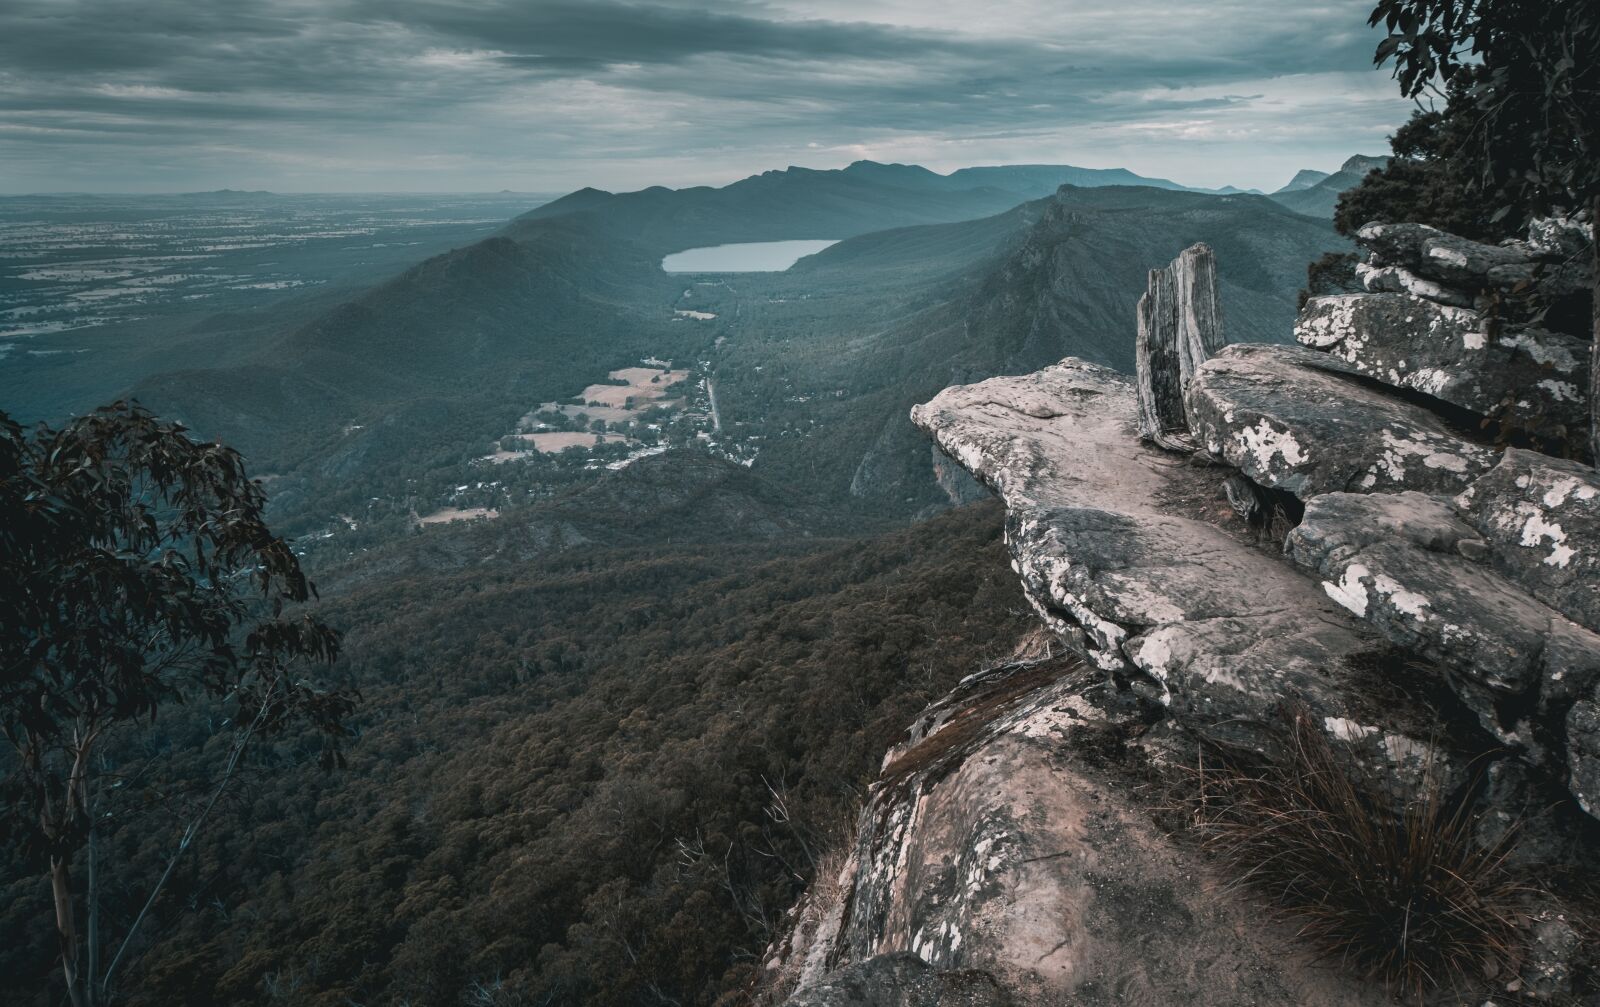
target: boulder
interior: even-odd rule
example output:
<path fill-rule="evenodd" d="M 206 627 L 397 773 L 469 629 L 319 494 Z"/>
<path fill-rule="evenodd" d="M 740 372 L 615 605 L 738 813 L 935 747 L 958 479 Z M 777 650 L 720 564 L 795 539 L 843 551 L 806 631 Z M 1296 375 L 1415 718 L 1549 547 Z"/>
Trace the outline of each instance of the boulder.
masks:
<path fill-rule="evenodd" d="M 1414 271 L 1421 259 L 1423 243 L 1429 239 L 1446 236 L 1445 232 L 1427 225 L 1415 223 L 1370 223 L 1357 230 L 1357 241 L 1367 251 L 1369 264 L 1376 266 L 1397 266 Z"/>
<path fill-rule="evenodd" d="M 1587 423 L 1589 342 L 1535 328 L 1495 335 L 1488 320 L 1479 312 L 1394 293 L 1317 296 L 1305 304 L 1296 326 L 1296 337 L 1304 346 L 1327 351 L 1356 370 L 1393 386 L 1415 390 L 1482 415 L 1502 417 L 1531 432 L 1553 436 L 1581 428 Z"/>
<path fill-rule="evenodd" d="M 1599 809 L 1592 723 L 1595 685 L 1600 684 L 1600 636 L 1546 605 L 1497 568 L 1498 542 L 1484 543 L 1480 530 L 1461 517 L 1446 498 L 1410 492 L 1395 494 L 1325 494 L 1308 500 L 1303 521 L 1289 536 L 1285 550 L 1292 560 L 1318 575 L 1325 594 L 1410 653 L 1448 670 L 1448 680 L 1460 699 L 1477 714 L 1484 728 L 1532 760 L 1557 774 L 1591 815 Z"/>
<path fill-rule="evenodd" d="M 1422 276 L 1455 286 L 1476 289 L 1487 285 L 1489 272 L 1492 268 L 1530 264 L 1536 260 L 1534 254 L 1524 247 L 1484 244 L 1447 233 L 1424 238 L 1415 269 Z"/>
<path fill-rule="evenodd" d="M 1588 628 L 1600 631 L 1600 476 L 1589 466 L 1524 450 L 1509 449 L 1495 468 L 1466 489 L 1456 501 L 1464 517 L 1491 546 L 1495 567 L 1538 600 Z"/>
<path fill-rule="evenodd" d="M 1391 492 L 1409 490 L 1457 493 L 1494 465 L 1498 453 L 1457 433 L 1437 413 L 1375 387 L 1352 366 L 1306 348 L 1235 343 L 1204 364 L 1187 392 L 1194 437 L 1213 455 L 1230 463 L 1262 485 L 1281 488 L 1303 499 L 1326 492 Z"/>
<path fill-rule="evenodd" d="M 1457 307 L 1468 308 L 1475 306 L 1476 299 L 1472 294 L 1456 290 L 1431 280 L 1425 279 L 1401 266 L 1376 266 L 1365 263 L 1358 263 L 1355 268 L 1357 277 L 1367 291 L 1377 293 L 1404 293 L 1440 304 Z M 1532 273 L 1531 265 L 1527 270 Z"/>

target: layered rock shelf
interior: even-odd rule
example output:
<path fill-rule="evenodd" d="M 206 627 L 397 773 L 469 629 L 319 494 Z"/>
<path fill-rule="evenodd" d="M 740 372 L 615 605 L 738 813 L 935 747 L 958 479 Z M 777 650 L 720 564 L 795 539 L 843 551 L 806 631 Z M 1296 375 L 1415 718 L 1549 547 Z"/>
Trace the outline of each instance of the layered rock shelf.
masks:
<path fill-rule="evenodd" d="M 1013 566 L 1044 628 L 1081 662 L 1022 661 L 979 674 L 917 720 L 873 787 L 845 865 L 796 910 L 798 924 L 767 962 L 797 1005 L 1121 1002 L 1366 1003 L 1385 997 L 1357 981 L 1309 978 L 1237 902 L 1205 891 L 1206 868 L 1156 834 L 1091 751 L 1116 750 L 1152 765 L 1181 761 L 1185 739 L 1210 739 L 1274 754 L 1274 726 L 1286 705 L 1303 712 L 1366 766 L 1401 775 L 1436 772 L 1470 798 L 1481 829 L 1523 822 L 1520 856 L 1545 871 L 1590 871 L 1600 850 L 1600 478 L 1592 465 L 1560 455 L 1587 452 L 1591 339 L 1585 330 L 1592 226 L 1572 220 L 1535 221 L 1526 240 L 1487 246 L 1415 224 L 1362 228 L 1361 292 L 1309 298 L 1294 332 L 1299 345 L 1226 344 L 1215 300 L 1215 258 L 1201 245 L 1154 273 L 1139 312 L 1135 378 L 1071 357 L 1036 373 L 948 388 L 910 415 L 940 450 L 1004 500 Z M 1573 992 L 1581 939 L 1555 906 L 1540 904 L 1528 961 L 1506 989 L 1540 1000 Z M 1281 956 L 1249 982 L 1220 976 L 1251 955 Z M 1165 916 L 1128 925 L 1130 904 L 1161 905 Z M 1178 986 L 1163 981 L 1167 969 L 1189 969 Z"/>
<path fill-rule="evenodd" d="M 1485 246 L 1418 224 L 1372 224 L 1359 232 L 1366 259 L 1355 268 L 1367 292 L 1313 297 L 1303 309 L 1295 335 L 1306 346 L 1328 351 L 1360 372 L 1397 388 L 1411 389 L 1515 427 L 1544 436 L 1562 437 L 1587 425 L 1589 369 L 1592 341 L 1588 334 L 1551 331 L 1544 320 L 1569 315 L 1593 285 L 1585 254 L 1590 235 L 1587 225 L 1545 219 L 1534 224 L 1527 241 Z"/>
<path fill-rule="evenodd" d="M 1395 491 L 1458 492 L 1495 464 L 1496 454 L 1490 447 L 1465 438 L 1436 413 L 1363 382 L 1353 370 L 1326 355 L 1295 347 L 1241 344 L 1229 347 L 1200 370 L 1187 393 L 1195 437 L 1205 449 L 1262 485 L 1281 488 L 1302 499 L 1330 491 Z"/>
<path fill-rule="evenodd" d="M 1158 700 L 1188 723 L 1214 725 L 1247 742 L 1285 695 L 1296 695 L 1324 720 L 1355 725 L 1391 750 L 1410 750 L 1405 730 L 1372 727 L 1388 716 L 1347 681 L 1352 657 L 1382 649 L 1377 640 L 1305 577 L 1242 536 L 1194 516 L 1193 500 L 1210 494 L 1208 476 L 1138 438 L 1134 388 L 1127 378 L 1104 367 L 1070 360 L 1030 375 L 950 388 L 912 412 L 912 420 L 1007 504 L 1008 541 L 1027 597 L 1042 619 L 1068 646 L 1106 670 L 1150 685 Z"/>

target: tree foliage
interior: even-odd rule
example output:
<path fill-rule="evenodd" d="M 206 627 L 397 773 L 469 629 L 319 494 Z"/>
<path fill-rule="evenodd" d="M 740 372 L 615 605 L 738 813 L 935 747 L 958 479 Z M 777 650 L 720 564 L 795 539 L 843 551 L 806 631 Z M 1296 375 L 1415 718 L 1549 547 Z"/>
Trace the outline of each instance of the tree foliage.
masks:
<path fill-rule="evenodd" d="M 1420 109 L 1390 137 L 1394 156 L 1386 166 L 1369 174 L 1362 183 L 1342 194 L 1334 218 L 1336 228 L 1348 237 L 1368 222 L 1419 221 L 1474 240 L 1496 241 L 1513 235 L 1523 221 L 1520 216 L 1504 215 L 1496 218 L 1497 207 L 1484 196 L 1467 149 L 1472 140 L 1473 124 L 1472 100 L 1466 95 L 1466 78 L 1459 77 L 1448 88 L 1448 100 L 1442 109 Z"/>
<path fill-rule="evenodd" d="M 298 1003 L 712 1004 L 759 973 L 759 958 L 823 851 L 842 842 L 886 748 L 920 710 L 985 661 L 1003 658 L 1034 621 L 1009 568 L 1000 508 L 991 502 L 878 537 L 841 540 L 795 535 L 768 542 L 733 542 L 726 527 L 677 532 L 669 542 L 614 548 L 595 543 L 530 560 L 518 546 L 517 516 L 408 538 L 319 571 L 325 616 L 345 630 L 341 670 L 362 686 L 349 774 L 322 774 L 306 761 L 315 733 L 298 726 L 256 747 L 241 771 L 251 781 L 222 803 L 155 910 L 164 937 L 127 970 L 128 1004 Z M 50 896 L 34 878 L 0 874 L 0 974 L 18 975 L 18 1006 L 58 1004 L 19 938 Z M 122 828 L 104 850 L 124 875 L 153 876 L 164 862 L 149 832 Z M 453 558 L 439 538 L 502 536 L 490 559 Z M 204 730 L 204 703 L 162 716 L 167 736 Z M 172 770 L 205 778 L 209 759 L 186 746 Z"/>
<path fill-rule="evenodd" d="M 1393 138 L 1397 159 L 1341 207 L 1341 226 L 1348 228 L 1361 213 L 1373 213 L 1389 203 L 1410 204 L 1412 218 L 1481 238 L 1515 230 L 1533 214 L 1577 210 L 1600 193 L 1600 24 L 1600 7 L 1578 0 L 1379 0 L 1368 21 L 1389 31 L 1376 53 L 1378 64 L 1391 62 L 1402 94 L 1415 99 L 1430 94 L 1443 101 L 1443 109 L 1421 111 Z"/>
<path fill-rule="evenodd" d="M 90 838 L 97 758 L 111 734 L 153 720 L 162 708 L 201 693 L 221 701 L 233 726 L 268 735 L 303 717 L 326 734 L 330 759 L 352 696 L 318 689 L 292 674 L 298 660 L 332 661 L 338 652 L 338 634 L 313 616 L 293 611 L 315 593 L 289 545 L 263 522 L 264 494 L 233 449 L 191 439 L 181 425 L 163 422 L 136 405 L 117 403 L 55 429 L 43 425 L 29 433 L 0 413 L 0 631 L 0 728 L 13 751 L 0 796 L 0 837 L 18 846 L 27 860 L 49 864 L 63 967 L 74 1003 L 92 1002 L 94 979 L 81 965 L 70 864 Z M 91 973 L 98 948 L 86 950 Z"/>

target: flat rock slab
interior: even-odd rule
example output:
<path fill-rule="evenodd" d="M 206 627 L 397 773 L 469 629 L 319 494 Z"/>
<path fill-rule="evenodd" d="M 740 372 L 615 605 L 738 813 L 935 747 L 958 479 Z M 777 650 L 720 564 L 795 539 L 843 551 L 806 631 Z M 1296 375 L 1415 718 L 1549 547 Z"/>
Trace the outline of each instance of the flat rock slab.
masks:
<path fill-rule="evenodd" d="M 1262 485 L 1279 487 L 1303 499 L 1327 492 L 1459 492 L 1496 463 L 1498 452 L 1457 435 L 1437 414 L 1367 382 L 1354 368 L 1325 354 L 1299 347 L 1238 344 L 1226 347 L 1202 366 L 1188 389 L 1190 419 L 1196 439 L 1214 455 L 1234 465 Z"/>
<path fill-rule="evenodd" d="M 1593 467 L 1524 450 L 1509 449 L 1498 466 L 1462 493 L 1456 502 L 1464 517 L 1488 541 L 1495 566 L 1542 602 L 1592 630 L 1600 631 L 1600 476 Z"/>
<path fill-rule="evenodd" d="M 1308 300 L 1296 324 L 1296 337 L 1303 346 L 1327 351 L 1359 372 L 1390 385 L 1412 389 L 1486 416 L 1503 416 L 1534 432 L 1552 435 L 1587 424 L 1589 343 L 1572 337 L 1537 329 L 1497 336 L 1482 313 L 1399 293 L 1370 293 L 1318 297 Z"/>
<path fill-rule="evenodd" d="M 1376 747 L 1397 730 L 1398 711 L 1380 708 L 1368 690 L 1350 685 L 1349 657 L 1372 651 L 1376 643 L 1310 581 L 1281 560 L 1166 501 L 1199 491 L 1216 495 L 1220 479 L 1138 439 L 1134 391 L 1128 378 L 1106 368 L 1070 359 L 1033 374 L 953 387 L 912 411 L 912 421 L 1005 501 L 1008 511 L 1008 541 L 1029 602 L 1068 645 L 1111 673 L 1143 672 L 1181 721 L 1192 726 L 1227 725 L 1235 740 L 1250 743 L 1282 699 L 1296 698 L 1328 720 L 1387 725 L 1371 739 Z"/>
<path fill-rule="evenodd" d="M 1408 491 L 1400 494 L 1326 494 L 1308 500 L 1303 521 L 1290 535 L 1285 549 L 1294 561 L 1319 575 L 1325 594 L 1408 651 L 1453 670 L 1455 691 L 1478 715 L 1485 728 L 1538 763 L 1569 777 L 1568 787 L 1592 815 L 1600 806 L 1600 762 L 1595 761 L 1595 686 L 1600 683 L 1600 637 L 1534 597 L 1495 567 L 1478 529 L 1463 520 L 1448 499 Z"/>

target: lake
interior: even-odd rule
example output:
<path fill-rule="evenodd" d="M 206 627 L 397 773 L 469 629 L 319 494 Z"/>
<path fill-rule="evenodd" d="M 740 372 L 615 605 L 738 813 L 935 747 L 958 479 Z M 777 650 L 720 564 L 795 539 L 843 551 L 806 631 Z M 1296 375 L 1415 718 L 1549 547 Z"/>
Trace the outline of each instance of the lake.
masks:
<path fill-rule="evenodd" d="M 820 251 L 837 242 L 832 240 L 789 240 L 783 241 L 727 244 L 685 250 L 666 256 L 662 261 L 662 270 L 671 273 L 784 271 L 800 258 Z"/>

